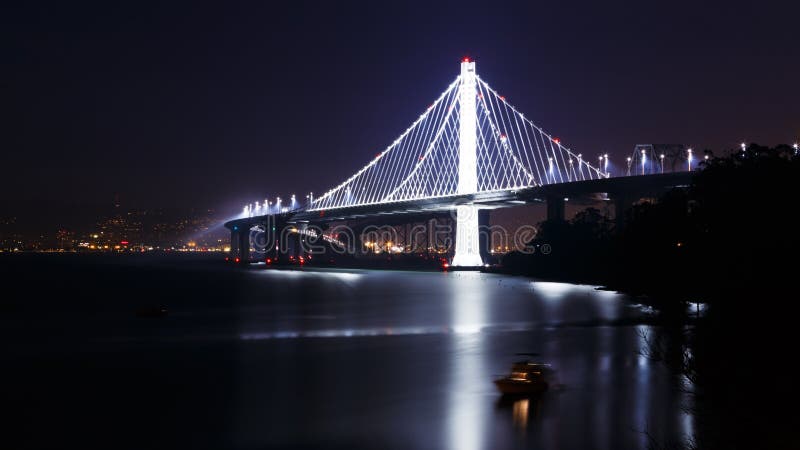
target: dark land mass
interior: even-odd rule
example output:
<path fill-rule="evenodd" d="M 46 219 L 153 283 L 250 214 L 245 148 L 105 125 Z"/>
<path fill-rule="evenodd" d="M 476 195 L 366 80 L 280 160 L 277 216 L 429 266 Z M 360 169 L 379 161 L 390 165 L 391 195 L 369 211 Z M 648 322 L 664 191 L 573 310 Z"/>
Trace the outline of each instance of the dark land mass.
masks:
<path fill-rule="evenodd" d="M 636 204 L 620 228 L 616 228 L 613 221 L 591 208 L 567 222 L 542 222 L 538 236 L 529 244 L 532 249 L 549 243 L 552 254 L 514 252 L 504 257 L 501 271 L 547 279 L 591 283 L 640 296 L 659 311 L 662 335 L 650 337 L 650 357 L 661 361 L 694 383 L 695 412 L 698 420 L 697 447 L 702 448 L 799 448 L 800 440 L 795 431 L 800 422 L 792 360 L 797 322 L 797 263 L 800 235 L 793 217 L 800 188 L 800 155 L 788 145 L 769 148 L 753 145 L 726 158 L 712 158 L 697 172 L 689 189 L 675 189 L 657 200 Z M 706 308 L 702 318 L 693 317 L 689 303 L 703 303 Z"/>

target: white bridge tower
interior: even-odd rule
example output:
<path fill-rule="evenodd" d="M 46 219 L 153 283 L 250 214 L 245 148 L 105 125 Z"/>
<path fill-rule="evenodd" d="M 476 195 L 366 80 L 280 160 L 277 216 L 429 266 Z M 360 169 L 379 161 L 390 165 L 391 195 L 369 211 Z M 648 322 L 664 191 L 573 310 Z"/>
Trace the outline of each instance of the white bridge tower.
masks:
<path fill-rule="evenodd" d="M 459 157 L 457 195 L 478 193 L 477 130 L 476 98 L 477 96 L 475 62 L 465 58 L 461 64 L 461 72 L 459 90 L 459 102 L 460 106 L 459 115 Z M 480 255 L 480 249 L 478 207 L 474 205 L 458 205 L 456 212 L 456 243 L 455 254 L 452 262 L 452 266 L 481 266 L 483 262 Z"/>

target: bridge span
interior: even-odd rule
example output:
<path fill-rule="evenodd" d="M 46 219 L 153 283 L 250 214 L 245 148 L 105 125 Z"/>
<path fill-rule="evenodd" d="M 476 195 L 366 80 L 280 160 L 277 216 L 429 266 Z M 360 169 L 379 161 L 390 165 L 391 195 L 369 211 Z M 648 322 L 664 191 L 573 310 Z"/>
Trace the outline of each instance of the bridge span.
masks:
<path fill-rule="evenodd" d="M 378 227 L 443 219 L 451 219 L 455 214 L 459 205 L 469 205 L 477 208 L 479 228 L 488 226 L 488 212 L 493 209 L 518 207 L 530 204 L 547 204 L 547 220 L 564 220 L 566 202 L 584 203 L 601 200 L 613 202 L 616 226 L 622 226 L 626 211 L 635 203 L 643 199 L 656 199 L 665 192 L 675 188 L 688 187 L 691 181 L 691 172 L 671 172 L 673 173 L 595 179 L 533 187 L 514 190 L 457 195 L 441 198 L 395 202 L 372 205 L 360 205 L 329 210 L 312 210 L 300 209 L 277 214 L 267 214 L 237 219 L 228 222 L 224 225 L 231 231 L 232 257 L 245 261 L 252 260 L 253 255 L 258 253 L 259 240 L 263 240 L 270 248 L 278 253 L 298 257 L 302 254 L 290 240 L 281 250 L 280 236 L 309 228 L 323 230 L 326 224 L 337 222 L 355 223 L 354 229 L 363 229 L 371 225 Z M 481 254 L 486 255 L 488 243 L 480 242 Z M 363 240 L 356 236 L 356 247 L 363 246 Z M 452 235 L 457 236 L 457 224 L 451 228 Z M 264 233 L 270 237 L 259 238 L 258 233 Z"/>
<path fill-rule="evenodd" d="M 279 197 L 274 204 L 268 201 L 245 206 L 242 217 L 224 224 L 231 230 L 232 257 L 244 261 L 275 251 L 274 257 L 288 252 L 292 258 L 301 256 L 296 249 L 307 238 L 320 234 L 333 222 L 355 223 L 363 230 L 370 225 L 435 220 L 447 221 L 454 249 L 450 263 L 455 266 L 482 266 L 485 259 L 486 240 L 480 228 L 488 226 L 489 210 L 546 202 L 548 219 L 564 219 L 566 203 L 600 198 L 614 202 L 618 224 L 629 206 L 643 197 L 655 198 L 665 190 L 690 184 L 690 172 L 664 172 L 664 155 L 635 154 L 638 173 L 631 175 L 633 160 L 628 158 L 628 176 L 610 178 L 607 155 L 597 167 L 535 124 L 477 75 L 474 61 L 463 59 L 459 76 L 418 118 L 385 149 L 350 177 L 317 198 L 312 197 L 301 209 L 292 198 L 292 208 L 282 207 Z M 327 234 L 328 245 L 335 245 L 336 239 Z M 428 248 L 439 247 L 428 239 Z M 294 237 L 282 239 L 288 233 Z"/>

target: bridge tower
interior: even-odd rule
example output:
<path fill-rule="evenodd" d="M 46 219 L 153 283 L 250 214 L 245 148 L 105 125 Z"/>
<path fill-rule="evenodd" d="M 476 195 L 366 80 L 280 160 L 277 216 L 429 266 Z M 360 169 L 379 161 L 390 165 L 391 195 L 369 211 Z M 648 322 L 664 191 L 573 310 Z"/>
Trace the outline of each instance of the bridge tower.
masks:
<path fill-rule="evenodd" d="M 459 158 L 457 191 L 459 195 L 476 193 L 478 189 L 477 138 L 477 124 L 476 101 L 477 96 L 475 62 L 465 58 L 461 63 L 461 72 L 459 90 L 459 127 Z M 459 205 L 456 209 L 456 243 L 455 254 L 452 262 L 452 266 L 479 266 L 483 264 L 480 253 L 479 213 L 477 205 Z"/>

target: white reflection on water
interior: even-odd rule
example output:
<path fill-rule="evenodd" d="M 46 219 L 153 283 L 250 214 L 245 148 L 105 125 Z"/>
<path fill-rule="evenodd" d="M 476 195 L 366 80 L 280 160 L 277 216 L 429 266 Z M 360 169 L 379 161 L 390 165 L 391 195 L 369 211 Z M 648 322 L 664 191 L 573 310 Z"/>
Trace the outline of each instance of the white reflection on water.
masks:
<path fill-rule="evenodd" d="M 646 356 L 649 352 L 648 343 L 645 337 L 654 331 L 650 326 L 640 325 L 635 328 L 639 336 L 638 343 L 638 351 L 635 392 L 635 411 L 636 417 L 632 418 L 638 430 L 643 431 L 640 435 L 640 446 L 645 449 L 648 444 L 647 435 L 643 432 L 650 432 L 648 420 L 648 414 L 650 410 L 651 397 L 649 361 Z"/>
<path fill-rule="evenodd" d="M 268 332 L 257 332 L 243 333 L 239 335 L 242 340 L 297 339 L 300 338 L 330 338 L 353 337 L 388 336 L 459 333 L 459 330 L 447 327 L 434 326 L 426 327 L 421 326 L 419 327 L 383 327 L 352 329 L 351 328 L 343 329 L 307 330 L 299 331 L 291 330 Z"/>
<path fill-rule="evenodd" d="M 308 278 L 312 277 L 334 279 L 350 283 L 357 281 L 365 275 L 362 273 L 347 271 L 342 271 L 334 269 L 324 270 L 326 269 L 301 269 L 297 270 L 291 269 L 269 269 L 255 272 L 264 276 L 275 278 L 285 278 L 289 279 Z"/>
<path fill-rule="evenodd" d="M 543 308 L 547 315 L 546 319 L 558 322 L 568 315 L 575 305 L 574 298 L 591 298 L 595 300 L 590 303 L 595 312 L 590 317 L 603 320 L 612 320 L 619 317 L 624 304 L 624 296 L 615 292 L 597 289 L 594 285 L 576 285 L 567 283 L 536 281 L 531 283 L 532 289 L 537 297 L 543 301 Z"/>
<path fill-rule="evenodd" d="M 462 272 L 456 274 L 451 285 L 453 289 L 451 295 L 452 329 L 465 331 L 453 337 L 453 348 L 450 353 L 451 357 L 448 408 L 448 448 L 463 450 L 469 450 L 483 448 L 486 400 L 481 394 L 485 380 L 479 375 L 485 373 L 483 347 L 484 336 L 476 331 L 480 331 L 481 325 L 487 323 L 486 311 L 487 307 L 486 290 L 481 286 L 482 280 L 480 273 L 470 272 Z"/>
<path fill-rule="evenodd" d="M 573 292 L 581 287 L 581 286 L 571 284 L 554 282 L 546 282 L 538 281 L 533 283 L 533 288 L 543 299 L 550 300 L 554 300 L 563 299 L 566 294 Z"/>
<path fill-rule="evenodd" d="M 456 325 L 452 327 L 442 326 L 421 326 L 357 328 L 310 330 L 285 330 L 262 332 L 257 331 L 240 333 L 238 339 L 245 340 L 295 339 L 311 338 L 373 337 L 386 336 L 421 335 L 446 334 L 465 335 L 478 334 L 487 329 L 496 332 L 523 332 L 535 329 L 535 325 L 528 323 L 504 323 L 500 324 L 492 324 L 491 328 L 478 325 Z"/>

